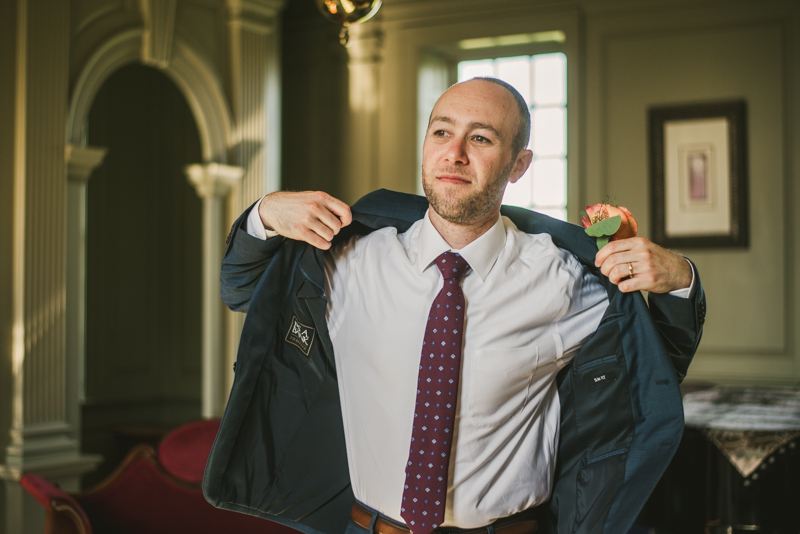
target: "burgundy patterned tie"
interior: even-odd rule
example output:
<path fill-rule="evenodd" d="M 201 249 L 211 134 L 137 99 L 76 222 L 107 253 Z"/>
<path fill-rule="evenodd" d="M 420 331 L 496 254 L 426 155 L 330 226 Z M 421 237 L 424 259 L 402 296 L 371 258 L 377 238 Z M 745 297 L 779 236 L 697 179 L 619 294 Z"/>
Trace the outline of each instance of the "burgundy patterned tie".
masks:
<path fill-rule="evenodd" d="M 461 361 L 465 303 L 460 284 L 470 265 L 457 253 L 445 252 L 436 259 L 436 264 L 444 278 L 443 287 L 432 303 L 424 337 L 418 379 L 418 385 L 411 442 L 401 509 L 401 515 L 414 534 L 428 534 L 444 521 L 449 462 L 458 392 L 458 385 Z"/>

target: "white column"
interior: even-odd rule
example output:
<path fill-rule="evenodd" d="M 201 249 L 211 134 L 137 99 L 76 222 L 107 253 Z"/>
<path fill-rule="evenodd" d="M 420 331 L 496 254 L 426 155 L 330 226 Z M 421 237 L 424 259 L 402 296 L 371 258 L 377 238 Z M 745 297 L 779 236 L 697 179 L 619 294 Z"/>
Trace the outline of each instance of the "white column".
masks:
<path fill-rule="evenodd" d="M 214 418 L 222 415 L 227 397 L 225 378 L 226 366 L 225 349 L 224 307 L 220 299 L 220 286 L 219 281 L 220 269 L 227 231 L 226 200 L 233 190 L 239 186 L 244 172 L 242 168 L 214 163 L 190 165 L 185 168 L 189 180 L 203 201 L 203 269 L 202 281 L 203 302 L 202 375 L 202 417 L 207 418 Z"/>
<path fill-rule="evenodd" d="M 347 49 L 349 57 L 349 116 L 347 125 L 345 146 L 347 151 L 344 160 L 348 180 L 343 189 L 345 198 L 352 202 L 378 187 L 378 157 L 379 143 L 378 116 L 380 104 L 380 72 L 382 60 L 383 36 L 379 15 L 366 23 L 353 25 L 349 27 L 350 39 Z"/>
<path fill-rule="evenodd" d="M 246 207 L 265 194 L 280 189 L 280 104 L 281 100 L 279 16 L 286 0 L 226 0 L 229 32 L 229 77 L 233 122 L 233 145 L 230 151 L 231 163 L 243 167 L 244 173 L 240 189 L 229 200 L 229 222 L 233 221 Z M 225 382 L 229 389 L 233 381 L 232 365 L 235 360 L 245 314 L 227 312 L 227 326 Z"/>
<path fill-rule="evenodd" d="M 106 148 L 67 145 L 65 152 L 67 167 L 67 219 L 66 224 L 67 236 L 66 273 L 67 280 L 66 293 L 66 304 L 67 400 L 68 419 L 73 422 L 76 428 L 80 428 L 80 406 L 85 399 L 86 325 L 86 259 L 87 185 L 93 171 L 100 166 L 107 152 Z"/>
<path fill-rule="evenodd" d="M 63 145 L 69 80 L 70 4 L 65 0 L 17 0 L 17 14 L 13 175 L 12 314 L 13 327 L 11 345 L 12 377 L 10 437 L 0 475 L 5 482 L 5 504 L 0 515 L 6 521 L 6 534 L 41 531 L 43 510 L 17 483 L 23 473 L 35 473 L 58 482 L 67 491 L 78 491 L 81 475 L 94 468 L 100 457 L 80 454 L 79 431 L 70 405 L 71 385 L 75 383 L 67 357 L 66 340 L 67 310 L 66 228 L 67 168 L 63 152 L 52 149 Z"/>
<path fill-rule="evenodd" d="M 261 196 L 279 188 L 280 122 L 280 57 L 278 28 L 280 12 L 285 0 L 227 0 L 230 46 L 230 76 L 231 98 L 234 127 L 231 161 L 245 169 L 239 197 L 234 199 L 232 207 L 234 218 L 244 208 Z"/>

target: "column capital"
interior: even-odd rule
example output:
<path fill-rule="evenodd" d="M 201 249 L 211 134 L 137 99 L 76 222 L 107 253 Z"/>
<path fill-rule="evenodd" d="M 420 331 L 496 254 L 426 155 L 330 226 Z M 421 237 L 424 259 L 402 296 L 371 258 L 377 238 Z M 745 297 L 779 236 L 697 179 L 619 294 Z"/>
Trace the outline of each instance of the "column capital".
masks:
<path fill-rule="evenodd" d="M 244 174 L 244 169 L 240 167 L 220 164 L 218 163 L 208 163 L 206 164 L 195 164 L 186 166 L 185 169 L 189 182 L 195 187 L 198 195 L 202 198 L 224 197 L 228 195 L 233 187 L 239 184 Z"/>
<path fill-rule="evenodd" d="M 361 64 L 380 63 L 382 59 L 383 45 L 383 33 L 380 15 L 377 15 L 367 22 L 350 25 L 348 29 L 349 33 L 349 42 L 347 46 L 347 50 L 350 64 Z"/>
<path fill-rule="evenodd" d="M 67 164 L 67 168 L 68 180 L 86 183 L 89 179 L 93 171 L 102 164 L 104 158 L 107 152 L 108 148 L 83 146 L 67 144 L 65 148 L 65 160 Z"/>

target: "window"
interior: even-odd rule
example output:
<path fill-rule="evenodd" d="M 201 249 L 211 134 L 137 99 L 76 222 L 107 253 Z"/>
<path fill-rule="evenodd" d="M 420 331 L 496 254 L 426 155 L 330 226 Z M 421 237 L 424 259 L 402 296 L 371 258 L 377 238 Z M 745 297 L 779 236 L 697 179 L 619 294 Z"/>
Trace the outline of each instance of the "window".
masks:
<path fill-rule="evenodd" d="M 531 137 L 528 147 L 533 153 L 533 161 L 528 171 L 518 182 L 507 187 L 503 203 L 532 209 L 562 220 L 567 220 L 567 74 L 566 55 L 561 52 L 463 61 L 458 62 L 457 77 L 459 82 L 478 76 L 491 76 L 505 81 L 517 89 L 525 99 L 531 112 Z"/>

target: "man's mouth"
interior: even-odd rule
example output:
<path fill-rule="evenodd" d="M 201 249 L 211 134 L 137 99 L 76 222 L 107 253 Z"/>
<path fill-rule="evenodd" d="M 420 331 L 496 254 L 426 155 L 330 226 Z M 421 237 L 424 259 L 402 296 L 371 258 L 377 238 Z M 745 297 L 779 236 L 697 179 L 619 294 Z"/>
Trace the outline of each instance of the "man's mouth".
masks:
<path fill-rule="evenodd" d="M 452 184 L 457 185 L 462 185 L 471 183 L 471 181 L 465 177 L 460 175 L 454 174 L 445 174 L 437 176 L 438 180 L 444 183 Z"/>

